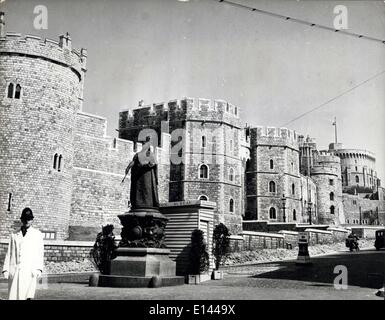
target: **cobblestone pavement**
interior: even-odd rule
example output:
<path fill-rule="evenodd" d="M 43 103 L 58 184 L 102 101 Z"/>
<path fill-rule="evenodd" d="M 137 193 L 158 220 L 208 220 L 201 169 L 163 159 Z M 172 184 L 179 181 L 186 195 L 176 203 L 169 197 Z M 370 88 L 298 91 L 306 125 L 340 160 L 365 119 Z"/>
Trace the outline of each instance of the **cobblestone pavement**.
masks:
<path fill-rule="evenodd" d="M 269 263 L 230 269 L 223 280 L 216 281 L 212 280 L 196 285 L 186 285 L 174 287 L 166 287 L 154 289 L 144 288 L 99 288 L 89 287 L 84 284 L 49 284 L 47 288 L 38 290 L 36 299 L 48 300 L 80 300 L 101 300 L 105 299 L 150 300 L 154 299 L 165 300 L 262 300 L 266 299 L 279 300 L 298 300 L 305 299 L 328 300 L 384 300 L 375 296 L 376 288 L 382 287 L 385 265 L 385 251 L 365 250 L 355 253 L 344 252 L 334 255 L 312 258 L 313 266 L 297 266 L 294 261 L 286 261 L 275 263 Z M 336 276 L 333 272 L 335 265 L 346 265 L 348 272 L 348 290 L 338 290 L 334 288 L 333 281 Z M 7 294 L 5 284 L 0 284 L 0 298 L 5 299 Z"/>

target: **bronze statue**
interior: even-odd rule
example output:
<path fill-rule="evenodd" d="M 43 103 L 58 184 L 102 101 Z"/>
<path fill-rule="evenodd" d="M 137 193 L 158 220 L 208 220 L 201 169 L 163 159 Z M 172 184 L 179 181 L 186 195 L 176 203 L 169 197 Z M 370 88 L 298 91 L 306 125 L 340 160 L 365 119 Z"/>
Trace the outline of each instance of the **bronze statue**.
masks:
<path fill-rule="evenodd" d="M 164 230 L 168 219 L 159 212 L 159 207 L 157 167 L 157 163 L 153 146 L 144 145 L 143 150 L 135 154 L 132 160 L 127 167 L 125 173 L 127 176 L 131 170 L 131 177 L 130 200 L 131 210 L 123 215 L 119 215 L 123 228 L 121 234 L 122 239 L 119 245 L 121 247 L 147 247 L 164 248 Z"/>
<path fill-rule="evenodd" d="M 157 165 L 153 145 L 148 148 L 135 154 L 132 160 L 127 167 L 125 172 L 126 176 L 131 170 L 131 178 L 130 201 L 132 210 L 143 209 L 155 209 L 159 208 L 159 200 L 157 188 L 158 184 L 157 171 Z"/>

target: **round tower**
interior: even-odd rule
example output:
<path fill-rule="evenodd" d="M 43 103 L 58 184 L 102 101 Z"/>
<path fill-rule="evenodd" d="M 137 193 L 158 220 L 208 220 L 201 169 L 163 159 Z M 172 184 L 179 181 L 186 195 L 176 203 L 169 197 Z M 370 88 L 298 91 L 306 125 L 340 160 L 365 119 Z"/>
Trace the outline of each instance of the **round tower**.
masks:
<path fill-rule="evenodd" d="M 334 154 L 341 159 L 342 183 L 344 191 L 355 190 L 359 193 L 365 193 L 376 192 L 378 188 L 378 182 L 377 173 L 375 170 L 375 155 L 371 152 L 366 150 L 348 149 L 339 149 L 334 151 Z"/>
<path fill-rule="evenodd" d="M 4 237 L 18 220 L 23 207 L 31 207 L 35 216 L 35 225 L 42 231 L 51 234 L 50 238 L 63 239 L 67 237 L 71 205 L 73 162 L 73 141 L 76 112 L 82 109 L 83 86 L 86 64 L 86 51 L 77 52 L 71 48 L 71 39 L 68 34 L 60 37 L 59 42 L 28 35 L 24 37 L 15 33 L 5 33 L 2 24 L 0 42 L 0 88 L 5 88 L 0 93 L 0 237 Z"/>
<path fill-rule="evenodd" d="M 341 166 L 339 157 L 326 153 L 320 153 L 315 160 L 314 166 L 311 169 L 311 177 L 317 186 L 318 222 L 321 224 L 331 224 L 338 225 L 345 222 L 342 201 L 341 169 Z"/>

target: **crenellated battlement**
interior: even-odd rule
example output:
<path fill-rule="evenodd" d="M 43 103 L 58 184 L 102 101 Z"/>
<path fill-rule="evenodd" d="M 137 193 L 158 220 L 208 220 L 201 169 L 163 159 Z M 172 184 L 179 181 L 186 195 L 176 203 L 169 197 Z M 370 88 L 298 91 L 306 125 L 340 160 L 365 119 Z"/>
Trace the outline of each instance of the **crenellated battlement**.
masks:
<path fill-rule="evenodd" d="M 286 139 L 292 141 L 297 141 L 298 137 L 298 135 L 294 130 L 290 130 L 286 128 L 272 127 L 260 126 L 256 126 L 258 127 L 252 128 L 256 131 L 257 137 L 261 138 L 265 137 L 282 139 Z"/>
<path fill-rule="evenodd" d="M 355 149 L 340 149 L 335 151 L 335 154 L 339 156 L 339 158 L 346 159 L 344 158 L 358 159 L 362 159 L 371 161 L 375 161 L 375 155 L 374 153 L 367 150 Z"/>
<path fill-rule="evenodd" d="M 254 143 L 259 144 L 273 145 L 282 146 L 288 146 L 298 150 L 298 138 L 299 136 L 296 131 L 285 128 L 259 126 L 258 126 L 250 129 L 251 135 L 251 144 L 253 145 Z"/>
<path fill-rule="evenodd" d="M 0 55 L 8 55 L 23 56 L 33 58 L 40 58 L 69 68 L 75 72 L 79 77 L 79 81 L 83 81 L 83 75 L 86 70 L 87 54 L 87 50 L 83 48 L 79 51 L 72 49 L 71 39 L 68 33 L 59 37 L 59 42 L 49 39 L 44 39 L 38 36 L 28 35 L 23 36 L 19 33 L 9 33 L 4 34 L 4 37 L 0 37 Z"/>
<path fill-rule="evenodd" d="M 337 166 L 339 167 L 341 162 L 339 157 L 332 154 L 328 152 L 324 151 L 320 151 L 315 160 L 316 164 L 319 165 L 324 165 Z"/>
<path fill-rule="evenodd" d="M 135 127 L 158 126 L 161 121 L 177 122 L 186 120 L 205 121 L 210 121 L 227 123 L 233 126 L 241 128 L 241 121 L 239 115 L 239 108 L 223 100 L 215 99 L 193 98 L 186 97 L 182 99 L 176 99 L 166 102 L 154 103 L 145 105 L 141 102 L 138 108 L 124 110 L 120 112 L 120 119 L 119 117 L 120 128 Z"/>

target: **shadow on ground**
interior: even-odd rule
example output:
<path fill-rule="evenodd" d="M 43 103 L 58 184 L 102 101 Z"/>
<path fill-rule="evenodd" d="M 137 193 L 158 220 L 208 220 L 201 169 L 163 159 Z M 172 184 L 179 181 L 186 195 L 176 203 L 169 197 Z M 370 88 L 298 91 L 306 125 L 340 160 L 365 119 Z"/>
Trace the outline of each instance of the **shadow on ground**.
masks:
<path fill-rule="evenodd" d="M 271 279 L 294 280 L 308 282 L 313 282 L 308 286 L 333 286 L 335 279 L 340 272 L 334 273 L 335 266 L 346 266 L 348 274 L 348 286 L 356 286 L 375 289 L 382 288 L 384 284 L 385 258 L 385 251 L 365 250 L 366 251 L 341 253 L 321 257 L 311 258 L 312 265 L 296 265 L 295 261 L 286 261 L 263 264 L 266 266 L 272 265 L 279 266 L 279 269 L 252 276 L 252 278 Z"/>

